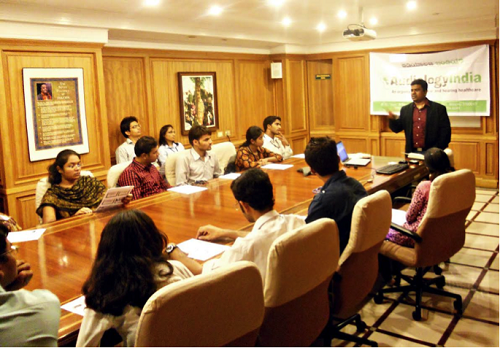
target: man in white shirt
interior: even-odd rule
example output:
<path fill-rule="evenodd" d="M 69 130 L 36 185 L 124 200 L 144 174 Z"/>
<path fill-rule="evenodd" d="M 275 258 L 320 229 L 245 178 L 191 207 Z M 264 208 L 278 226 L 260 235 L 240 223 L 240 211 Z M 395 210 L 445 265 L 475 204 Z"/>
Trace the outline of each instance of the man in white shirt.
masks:
<path fill-rule="evenodd" d="M 7 237 L 9 231 L 4 225 L 0 223 L 0 346 L 57 346 L 60 312 L 60 303 L 58 298 L 48 290 L 37 290 L 29 291 L 21 289 L 29 283 L 33 275 L 29 264 L 16 259 L 17 248 L 13 247 Z"/>
<path fill-rule="evenodd" d="M 124 143 L 123 143 L 117 148 L 115 153 L 116 163 L 119 163 L 132 161 L 135 156 L 134 148 L 135 144 L 142 134 L 141 126 L 135 116 L 129 116 L 124 118 L 121 122 L 120 127 L 121 132 L 126 139 Z"/>
<path fill-rule="evenodd" d="M 276 154 L 280 154 L 284 159 L 290 158 L 293 154 L 293 150 L 292 150 L 288 141 L 282 133 L 281 130 L 281 118 L 278 116 L 269 116 L 264 119 L 263 126 L 264 131 L 265 131 L 263 147 Z"/>
<path fill-rule="evenodd" d="M 211 179 L 216 178 L 222 174 L 222 170 L 220 169 L 219 162 L 216 155 L 210 151 L 212 146 L 211 133 L 205 126 L 193 126 L 189 132 L 189 141 L 192 146 L 190 150 L 180 155 L 176 162 L 176 185 L 184 184 L 205 182 Z"/>
<path fill-rule="evenodd" d="M 274 241 L 280 236 L 305 224 L 304 219 L 297 215 L 282 215 L 273 209 L 274 204 L 273 187 L 268 175 L 260 169 L 254 168 L 246 171 L 231 184 L 233 194 L 238 203 L 243 214 L 249 222 L 255 222 L 252 232 L 247 232 L 223 229 L 210 225 L 200 227 L 197 234 L 198 239 L 210 241 L 225 238 L 234 239 L 235 241 L 231 248 L 224 252 L 220 258 L 208 261 L 203 266 L 203 273 L 208 272 L 218 267 L 238 261 L 245 260 L 255 262 L 265 283 L 268 253 Z"/>

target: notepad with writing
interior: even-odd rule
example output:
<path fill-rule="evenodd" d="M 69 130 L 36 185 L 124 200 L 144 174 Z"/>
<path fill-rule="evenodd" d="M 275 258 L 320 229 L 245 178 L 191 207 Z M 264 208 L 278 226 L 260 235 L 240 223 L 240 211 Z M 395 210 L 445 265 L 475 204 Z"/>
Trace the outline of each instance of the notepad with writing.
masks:
<path fill-rule="evenodd" d="M 191 258 L 202 261 L 205 261 L 215 256 L 220 254 L 229 249 L 229 246 L 209 242 L 196 239 L 190 239 L 176 245 Z"/>

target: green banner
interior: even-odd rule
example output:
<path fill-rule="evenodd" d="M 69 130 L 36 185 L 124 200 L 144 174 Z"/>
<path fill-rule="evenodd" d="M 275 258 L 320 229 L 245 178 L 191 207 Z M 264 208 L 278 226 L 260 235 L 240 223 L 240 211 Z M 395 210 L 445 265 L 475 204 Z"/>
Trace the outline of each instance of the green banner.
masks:
<path fill-rule="evenodd" d="M 437 101 L 437 102 L 446 106 L 448 114 L 451 112 L 456 113 L 464 113 L 487 112 L 487 100 L 463 100 L 461 101 Z M 381 112 L 389 110 L 395 112 L 400 110 L 403 106 L 408 104 L 407 102 L 385 101 L 379 101 L 373 103 L 373 112 Z"/>

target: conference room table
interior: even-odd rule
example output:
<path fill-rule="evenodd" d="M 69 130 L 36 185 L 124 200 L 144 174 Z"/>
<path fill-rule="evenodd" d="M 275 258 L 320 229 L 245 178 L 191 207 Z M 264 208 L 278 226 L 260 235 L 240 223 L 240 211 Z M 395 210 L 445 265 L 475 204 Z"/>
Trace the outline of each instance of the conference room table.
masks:
<path fill-rule="evenodd" d="M 166 192 L 132 202 L 125 208 L 120 208 L 105 212 L 70 218 L 39 226 L 47 229 L 40 240 L 20 243 L 18 258 L 30 262 L 34 275 L 26 289 L 48 289 L 59 297 L 62 305 L 81 296 L 81 288 L 90 271 L 96 252 L 102 230 L 108 221 L 121 209 L 140 209 L 152 217 L 157 227 L 167 235 L 170 242 L 178 243 L 195 237 L 199 227 L 208 224 L 236 230 L 251 230 L 252 226 L 242 214 L 230 188 L 232 180 L 220 179 L 209 180 L 206 186 L 208 190 L 188 195 L 172 192 Z M 321 186 L 323 182 L 315 175 L 305 176 L 296 170 L 307 166 L 303 158 L 290 158 L 282 163 L 294 166 L 285 170 L 264 169 L 269 175 L 274 188 L 275 200 L 275 208 L 278 212 L 287 214 L 296 213 L 307 216 L 307 209 L 314 196 L 313 190 Z M 404 171 L 391 175 L 377 175 L 375 170 L 392 161 L 398 161 L 403 158 L 378 157 L 373 156 L 370 164 L 365 167 L 343 167 L 347 174 L 361 182 L 369 194 L 383 189 L 393 192 L 399 188 L 404 187 L 426 175 L 428 171 L 423 164 L 412 165 Z M 79 315 L 63 310 L 61 314 L 59 334 L 59 345 L 74 344 L 82 319 Z"/>

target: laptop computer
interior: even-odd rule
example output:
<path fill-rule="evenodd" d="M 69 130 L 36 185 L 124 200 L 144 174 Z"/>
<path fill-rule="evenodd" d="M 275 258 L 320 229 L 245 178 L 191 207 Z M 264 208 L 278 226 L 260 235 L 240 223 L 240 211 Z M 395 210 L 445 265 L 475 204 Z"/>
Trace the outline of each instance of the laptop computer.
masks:
<path fill-rule="evenodd" d="M 338 141 L 340 142 L 337 142 L 337 151 L 341 161 L 344 165 L 353 166 L 364 166 L 368 165 L 371 161 L 371 158 L 368 159 L 364 158 L 349 158 L 349 157 L 342 141 Z"/>

